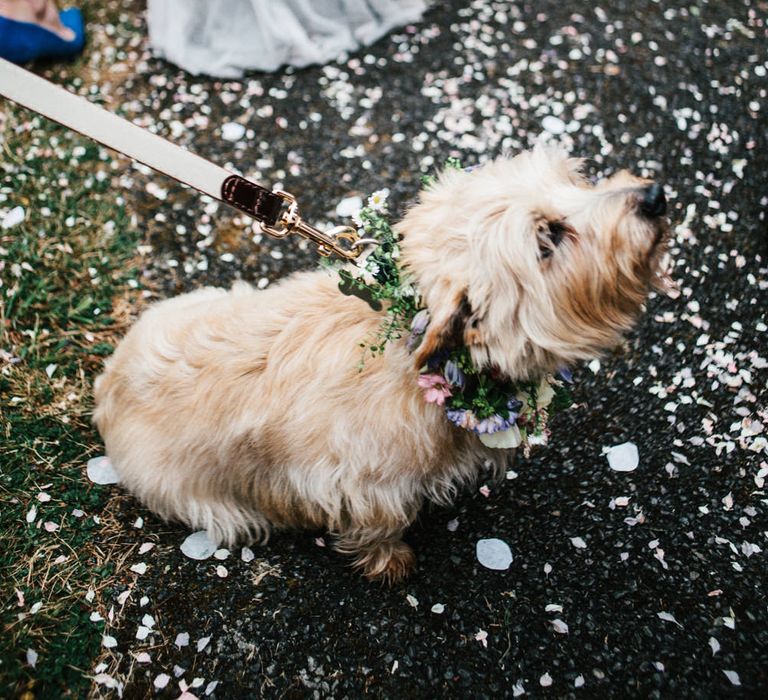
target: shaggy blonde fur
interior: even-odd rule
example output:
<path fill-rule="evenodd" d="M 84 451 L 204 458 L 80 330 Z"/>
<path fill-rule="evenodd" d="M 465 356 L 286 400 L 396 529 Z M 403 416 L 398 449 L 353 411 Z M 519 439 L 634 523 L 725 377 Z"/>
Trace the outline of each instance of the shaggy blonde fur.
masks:
<path fill-rule="evenodd" d="M 488 458 L 501 471 L 509 454 L 484 447 L 472 433 L 453 427 L 438 406 L 425 403 L 416 382 L 419 365 L 458 329 L 478 366 L 497 367 L 512 379 L 527 379 L 594 355 L 616 344 L 638 315 L 658 265 L 665 229 L 661 219 L 644 216 L 638 209 L 646 183 L 622 172 L 593 188 L 582 179 L 579 162 L 554 149 L 539 148 L 511 159 L 501 158 L 474 172 L 447 171 L 400 222 L 402 261 L 414 278 L 433 319 L 423 342 L 413 356 L 397 341 L 359 370 L 360 342 L 376 331 L 383 317 L 358 298 L 342 296 L 332 275 L 323 271 L 296 274 L 264 292 L 239 283 L 229 292 L 210 287 L 154 305 L 133 326 L 96 382 L 94 418 L 124 485 L 159 515 L 209 530 L 217 540 L 266 539 L 270 528 L 328 528 L 335 536 L 335 549 L 349 554 L 368 577 L 395 580 L 407 574 L 414 564 L 413 552 L 400 538 L 426 499 L 447 503 L 462 483 L 474 479 L 479 464 Z M 558 245 L 548 233 L 553 221 L 565 232 Z"/>

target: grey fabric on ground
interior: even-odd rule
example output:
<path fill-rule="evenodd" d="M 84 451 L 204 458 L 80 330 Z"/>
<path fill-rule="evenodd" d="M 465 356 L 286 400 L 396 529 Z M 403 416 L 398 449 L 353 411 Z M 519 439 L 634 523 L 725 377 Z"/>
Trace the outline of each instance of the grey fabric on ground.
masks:
<path fill-rule="evenodd" d="M 273 71 L 286 64 L 298 67 L 331 61 L 341 53 L 372 43 L 395 27 L 420 19 L 428 3 L 423 0 L 148 0 L 148 22 L 150 43 L 156 53 L 191 73 L 233 78 L 239 77 L 247 70 Z"/>

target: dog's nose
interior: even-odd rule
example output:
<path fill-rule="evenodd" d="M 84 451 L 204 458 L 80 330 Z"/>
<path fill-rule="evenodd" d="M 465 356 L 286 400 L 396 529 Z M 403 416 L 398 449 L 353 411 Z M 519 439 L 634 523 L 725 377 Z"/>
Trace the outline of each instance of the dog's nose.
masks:
<path fill-rule="evenodd" d="M 658 217 L 662 216 L 666 213 L 667 207 L 666 199 L 664 194 L 663 187 L 657 183 L 653 183 L 644 190 L 642 199 L 640 205 L 640 209 L 642 213 L 650 217 Z"/>

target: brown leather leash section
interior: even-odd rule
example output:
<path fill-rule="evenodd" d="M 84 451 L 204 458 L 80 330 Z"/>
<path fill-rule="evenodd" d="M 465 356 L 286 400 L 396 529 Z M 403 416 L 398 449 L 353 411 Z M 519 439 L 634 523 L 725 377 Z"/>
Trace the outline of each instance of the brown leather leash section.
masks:
<path fill-rule="evenodd" d="M 292 194 L 278 190 L 273 191 L 210 162 L 50 82 L 5 60 L 0 59 L 0 94 L 13 101 L 179 181 L 228 204 L 256 219 L 267 234 L 276 238 L 284 238 L 293 233 L 297 233 L 315 244 L 319 253 L 324 256 L 336 255 L 347 260 L 357 259 L 367 244 L 376 244 L 376 240 L 360 238 L 355 228 L 343 225 L 325 232 L 304 222 L 299 213 L 298 203 Z"/>
<path fill-rule="evenodd" d="M 221 187 L 221 192 L 223 201 L 243 211 L 267 226 L 273 227 L 278 223 L 285 201 L 280 195 L 241 177 L 233 174 L 226 178 Z"/>

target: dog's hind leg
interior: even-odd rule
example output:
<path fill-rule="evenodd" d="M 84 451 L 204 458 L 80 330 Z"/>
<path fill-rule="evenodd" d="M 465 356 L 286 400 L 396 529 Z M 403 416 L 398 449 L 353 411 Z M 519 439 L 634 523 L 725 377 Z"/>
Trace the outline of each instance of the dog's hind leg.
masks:
<path fill-rule="evenodd" d="M 406 527 L 390 529 L 379 525 L 350 528 L 338 533 L 334 546 L 335 551 L 354 556 L 353 566 L 361 571 L 369 579 L 382 581 L 391 584 L 408 576 L 415 566 L 415 556 L 412 548 L 400 539 Z"/>

